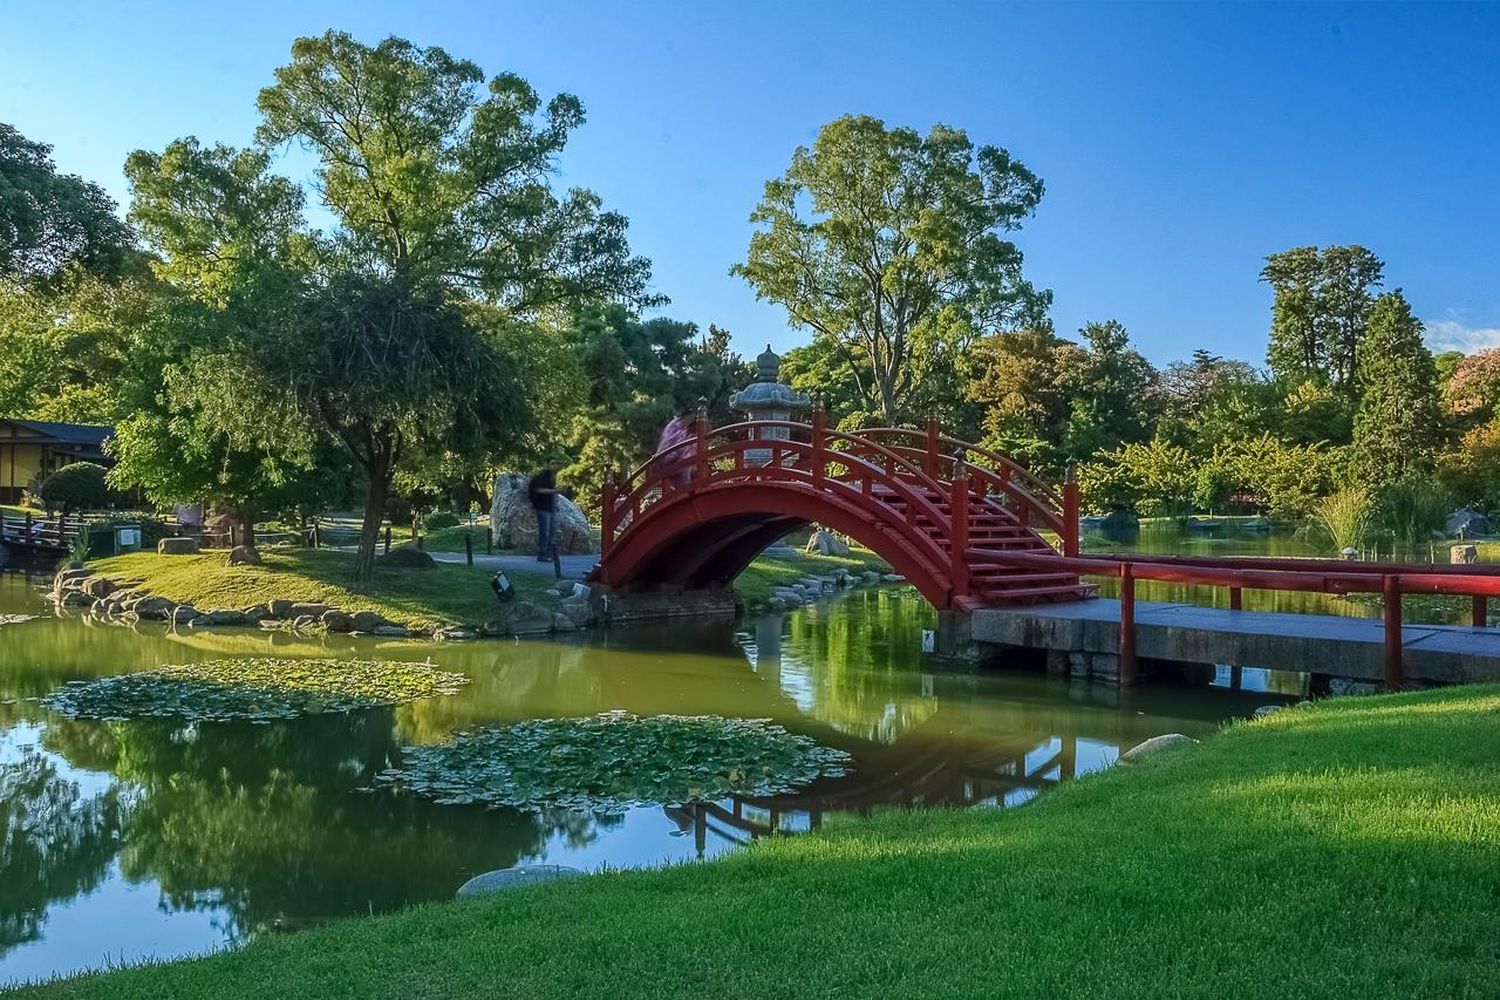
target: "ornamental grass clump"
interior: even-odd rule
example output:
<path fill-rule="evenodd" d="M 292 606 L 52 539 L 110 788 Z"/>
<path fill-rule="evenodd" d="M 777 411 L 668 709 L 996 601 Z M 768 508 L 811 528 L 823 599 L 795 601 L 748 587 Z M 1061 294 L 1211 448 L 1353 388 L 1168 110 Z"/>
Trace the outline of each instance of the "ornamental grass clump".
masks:
<path fill-rule="evenodd" d="M 733 795 L 767 795 L 791 792 L 820 777 L 842 775 L 850 757 L 766 720 L 733 719 L 714 716 L 637 716 L 620 711 L 584 718 L 534 720 L 458 733 L 445 743 L 404 749 L 402 766 L 379 773 L 376 784 L 397 786 L 443 804 L 505 806 L 529 809 L 552 807 L 612 810 L 640 804 L 680 804 L 714 800 Z"/>
<path fill-rule="evenodd" d="M 465 675 L 438 670 L 429 662 L 367 661 L 320 658 L 243 657 L 208 660 L 69 684 L 43 698 L 44 705 L 73 718 L 112 719 L 172 717 L 198 721 L 244 720 L 266 722 L 305 715 L 355 711 L 390 706 L 456 692 L 469 680 Z"/>

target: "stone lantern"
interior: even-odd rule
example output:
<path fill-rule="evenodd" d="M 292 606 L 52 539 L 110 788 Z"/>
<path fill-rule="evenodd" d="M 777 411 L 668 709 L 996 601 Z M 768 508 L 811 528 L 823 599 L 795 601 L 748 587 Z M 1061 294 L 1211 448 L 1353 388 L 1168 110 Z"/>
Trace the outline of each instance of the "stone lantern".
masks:
<path fill-rule="evenodd" d="M 778 381 L 780 357 L 771 350 L 769 343 L 766 349 L 756 360 L 758 374 L 757 380 L 730 398 L 730 405 L 753 421 L 788 421 L 813 407 L 810 397 Z M 790 427 L 762 427 L 754 431 L 757 440 L 790 440 Z M 767 465 L 771 459 L 771 449 L 748 449 L 745 458 L 746 464 Z"/>

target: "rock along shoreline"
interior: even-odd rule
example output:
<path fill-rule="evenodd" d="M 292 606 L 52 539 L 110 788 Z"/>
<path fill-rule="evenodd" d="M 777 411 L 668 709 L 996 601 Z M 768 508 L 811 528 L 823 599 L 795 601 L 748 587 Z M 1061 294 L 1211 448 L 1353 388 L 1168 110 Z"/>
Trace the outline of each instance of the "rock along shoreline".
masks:
<path fill-rule="evenodd" d="M 532 637 L 571 632 L 597 625 L 639 623 L 677 618 L 734 615 L 742 609 L 732 589 L 620 595 L 579 581 L 561 581 L 546 593 L 556 602 L 517 601 L 498 606 L 496 615 L 484 624 L 445 624 L 423 629 L 391 620 L 376 611 L 342 608 L 320 603 L 273 599 L 243 608 L 204 609 L 139 590 L 131 581 L 119 580 L 88 568 L 62 568 L 55 576 L 50 596 L 57 609 L 77 608 L 99 622 L 123 626 L 146 622 L 162 623 L 175 630 L 254 628 L 265 630 L 462 642 L 484 638 Z M 868 572 L 856 576 L 840 569 L 831 574 L 809 576 L 791 585 L 776 587 L 766 607 L 775 611 L 800 607 L 847 588 L 897 582 L 900 578 Z"/>

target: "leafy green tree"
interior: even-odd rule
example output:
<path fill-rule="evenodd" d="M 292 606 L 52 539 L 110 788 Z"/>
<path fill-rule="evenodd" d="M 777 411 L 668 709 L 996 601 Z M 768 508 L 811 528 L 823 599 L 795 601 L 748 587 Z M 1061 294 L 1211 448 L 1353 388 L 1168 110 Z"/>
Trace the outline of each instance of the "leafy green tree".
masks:
<path fill-rule="evenodd" d="M 1260 278 L 1271 285 L 1275 294 L 1268 363 L 1278 379 L 1295 384 L 1313 378 L 1352 392 L 1358 373 L 1358 362 L 1373 300 L 1372 290 L 1383 281 L 1383 262 L 1365 247 L 1364 246 L 1299 247 L 1268 256 Z"/>
<path fill-rule="evenodd" d="M 1399 289 L 1378 297 L 1371 312 L 1368 335 L 1360 358 L 1359 381 L 1363 391 L 1354 425 L 1355 472 L 1364 484 L 1377 488 L 1411 473 L 1427 470 L 1443 433 L 1434 361 L 1422 338 L 1423 328 Z"/>
<path fill-rule="evenodd" d="M 1071 458 L 1082 461 L 1100 451 L 1115 448 L 1122 444 L 1147 440 L 1152 436 L 1155 424 L 1157 400 L 1155 370 L 1140 353 L 1129 347 L 1128 334 L 1121 323 L 1111 320 L 1103 323 L 1090 323 L 1080 331 L 1087 342 L 1087 350 L 1071 388 L 1071 412 L 1063 428 L 1064 447 Z"/>
<path fill-rule="evenodd" d="M 1223 509 L 1229 501 L 1234 485 L 1232 472 L 1226 465 L 1216 460 L 1210 459 L 1199 466 L 1196 473 L 1192 499 L 1195 508 L 1206 513 L 1214 513 Z"/>
<path fill-rule="evenodd" d="M 1437 474 L 1441 483 L 1458 504 L 1490 513 L 1500 512 L 1500 421 L 1493 420 L 1467 431 L 1440 456 L 1437 465 Z"/>
<path fill-rule="evenodd" d="M 51 146 L 29 140 L 11 125 L 0 123 L 0 279 L 10 279 L 21 285 L 57 284 L 71 266 L 99 276 L 114 278 L 125 272 L 133 260 L 130 232 L 115 214 L 115 204 L 100 187 L 75 175 L 59 174 L 51 158 Z"/>
<path fill-rule="evenodd" d="M 297 338 L 269 370 L 278 383 L 290 386 L 300 408 L 346 448 L 363 476 L 364 510 L 355 576 L 366 579 L 372 571 L 379 535 L 394 477 L 402 465 L 438 455 L 450 455 L 472 468 L 490 467 L 498 450 L 532 419 L 530 403 L 509 351 L 473 324 L 440 284 L 414 285 L 395 275 L 348 274 L 334 278 L 307 298 Z"/>
<path fill-rule="evenodd" d="M 744 362 L 729 350 L 727 333 L 714 327 L 701 339 L 695 324 L 663 318 L 642 321 L 619 305 L 581 310 L 563 333 L 563 339 L 572 349 L 584 394 L 571 418 L 565 441 L 573 461 L 563 469 L 563 480 L 582 491 L 581 501 L 590 508 L 598 498 L 601 470 L 607 465 L 627 471 L 653 454 L 664 424 L 674 415 L 695 413 L 701 399 L 707 404 L 712 424 L 731 422 L 727 398 L 744 383 Z"/>
<path fill-rule="evenodd" d="M 478 66 L 435 47 L 422 48 L 395 36 L 369 47 L 340 31 L 294 41 L 291 62 L 275 71 L 276 82 L 259 93 L 258 106 L 264 119 L 256 134 L 263 145 L 299 144 L 319 157 L 318 191 L 339 224 L 334 241 L 348 257 L 390 271 L 404 281 L 443 280 L 474 298 L 504 306 L 516 315 L 532 315 L 598 298 L 648 305 L 661 301 L 647 292 L 650 261 L 629 254 L 624 216 L 602 211 L 598 196 L 576 188 L 559 197 L 549 183 L 569 134 L 584 121 L 583 106 L 573 95 L 560 94 L 545 104 L 526 81 L 508 72 L 487 80 Z"/>
<path fill-rule="evenodd" d="M 1042 328 L 988 336 L 975 345 L 976 376 L 965 386 L 969 399 L 983 406 L 983 443 L 1024 463 L 1035 470 L 1055 475 L 1066 465 L 1065 428 L 1073 410 L 1074 396 L 1089 359 L 1086 351 L 1077 344 L 1057 337 L 1050 329 Z"/>
<path fill-rule="evenodd" d="M 1041 324 L 1052 297 L 1022 277 L 1022 251 L 1005 236 L 1033 212 L 1043 193 L 1042 181 L 1002 148 L 973 145 L 964 131 L 937 125 L 926 136 L 865 116 L 846 116 L 823 127 L 811 148 L 797 148 L 785 176 L 769 181 L 750 220 L 761 227 L 752 236 L 746 262 L 732 269 L 754 287 L 758 297 L 783 304 L 793 325 L 807 327 L 845 361 L 865 411 L 884 423 L 909 422 L 922 416 L 948 385 L 945 379 L 975 337 Z"/>
<path fill-rule="evenodd" d="M 293 183 L 268 173 L 269 157 L 264 152 L 203 145 L 191 138 L 173 142 L 161 154 L 137 150 L 126 161 L 133 196 L 130 217 L 158 257 L 153 266 L 163 287 L 140 327 L 140 344 L 122 391 L 130 395 L 129 413 L 117 426 L 115 482 L 139 487 L 158 504 L 204 501 L 232 512 L 253 549 L 253 524 L 265 513 L 309 504 L 312 486 L 328 487 L 328 477 L 312 476 L 318 457 L 329 458 L 286 381 L 273 373 L 299 328 L 317 242 L 302 226 L 302 193 Z"/>
<path fill-rule="evenodd" d="M 140 332 L 160 290 L 149 274 L 134 273 L 116 281 L 74 270 L 55 288 L 0 287 L 0 414 L 36 419 L 89 424 L 113 424 L 129 412 L 122 397 L 122 380 L 135 367 Z"/>

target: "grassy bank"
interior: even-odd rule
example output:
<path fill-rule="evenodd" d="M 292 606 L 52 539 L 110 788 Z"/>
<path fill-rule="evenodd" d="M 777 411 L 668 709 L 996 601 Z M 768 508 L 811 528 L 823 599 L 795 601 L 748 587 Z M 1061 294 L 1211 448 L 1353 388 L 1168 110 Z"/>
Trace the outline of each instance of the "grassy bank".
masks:
<path fill-rule="evenodd" d="M 389 916 L 351 919 L 206 958 L 84 977 L 30 990 L 34 997 L 163 998 L 252 995 L 281 997 L 678 996 L 1164 997 L 1267 996 L 1384 998 L 1491 996 L 1500 976 L 1500 779 L 1493 751 L 1500 732 L 1500 688 L 1490 686 L 1326 703 L 1284 711 L 1142 764 L 1087 777 L 1017 811 L 891 812 L 814 835 L 767 841 L 718 861 L 651 872 L 618 872 L 461 903 L 426 905 Z"/>
<path fill-rule="evenodd" d="M 419 628 L 452 623 L 481 624 L 494 616 L 497 604 L 489 585 L 489 571 L 441 562 L 427 569 L 394 569 L 377 567 L 372 580 L 357 583 L 352 580 L 353 553 L 325 550 L 263 548 L 261 566 L 229 566 L 225 551 L 186 556 L 160 556 L 154 553 L 136 553 L 90 562 L 91 569 L 119 580 L 139 581 L 138 589 L 204 610 L 219 608 L 243 608 L 274 599 L 322 603 L 348 610 L 374 610 L 391 620 Z M 538 600 L 554 582 L 550 574 L 511 574 L 521 599 Z"/>
<path fill-rule="evenodd" d="M 796 582 L 810 575 L 826 575 L 837 569 L 843 569 L 854 575 L 869 571 L 889 573 L 891 568 L 883 559 L 866 549 L 853 547 L 848 557 L 812 555 L 800 553 L 788 558 L 761 557 L 752 563 L 735 581 L 735 588 L 741 599 L 749 607 L 763 606 L 769 601 L 774 588 Z"/>

